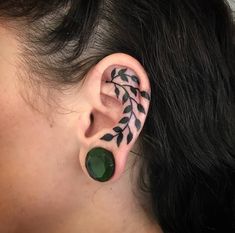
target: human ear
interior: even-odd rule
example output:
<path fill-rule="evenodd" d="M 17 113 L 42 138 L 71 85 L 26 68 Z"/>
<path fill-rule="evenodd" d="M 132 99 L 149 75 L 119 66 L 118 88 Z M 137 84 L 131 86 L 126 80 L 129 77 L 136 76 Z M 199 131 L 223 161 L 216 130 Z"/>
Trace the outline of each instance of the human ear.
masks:
<path fill-rule="evenodd" d="M 146 72 L 140 63 L 134 58 L 126 54 L 120 53 L 116 53 L 108 56 L 104 58 L 91 69 L 87 74 L 81 90 L 86 103 L 86 111 L 80 112 L 79 123 L 79 129 L 78 138 L 80 145 L 79 159 L 84 173 L 91 176 L 88 170 L 87 161 L 88 152 L 97 148 L 97 153 L 102 153 L 100 149 L 108 150 L 114 157 L 107 163 L 112 166 L 113 170 L 110 175 L 111 177 L 104 179 L 98 179 L 99 181 L 116 180 L 123 173 L 127 159 L 128 154 L 134 144 L 137 140 L 145 122 L 148 112 L 151 96 L 150 84 Z M 93 166 L 101 166 L 98 169 L 102 178 L 102 172 L 105 173 L 105 165 L 100 164 L 95 158 L 96 164 Z"/>

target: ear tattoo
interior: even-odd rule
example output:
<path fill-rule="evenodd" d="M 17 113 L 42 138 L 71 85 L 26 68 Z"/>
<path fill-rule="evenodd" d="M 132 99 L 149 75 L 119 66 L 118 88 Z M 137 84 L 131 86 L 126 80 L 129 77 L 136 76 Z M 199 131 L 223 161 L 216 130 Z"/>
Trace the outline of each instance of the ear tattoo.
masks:
<path fill-rule="evenodd" d="M 121 69 L 117 72 L 116 67 L 111 73 L 111 80 L 107 80 L 106 83 L 114 84 L 116 98 L 121 99 L 123 105 L 127 104 L 124 109 L 123 114 L 129 114 L 122 118 L 119 122 L 120 126 L 113 128 L 114 134 L 106 134 L 100 138 L 101 140 L 110 141 L 117 137 L 116 142 L 118 147 L 119 147 L 124 137 L 124 131 L 128 129 L 128 133 L 126 141 L 128 145 L 133 139 L 133 134 L 129 124 L 131 119 L 134 118 L 134 124 L 138 132 L 141 127 L 141 121 L 137 117 L 136 110 L 143 114 L 146 114 L 146 110 L 144 108 L 136 99 L 137 94 L 150 101 L 150 94 L 145 91 L 141 91 L 138 87 L 134 87 L 140 84 L 139 78 L 134 75 L 130 75 L 126 73 L 127 69 Z M 95 147 L 88 152 L 86 159 L 85 164 L 87 171 L 91 178 L 97 181 L 105 182 L 111 179 L 115 172 L 115 161 L 114 156 L 112 152 L 104 148 L 100 147 Z M 129 85 L 132 83 L 134 85 Z M 136 109 L 133 107 L 136 106 Z"/>
<path fill-rule="evenodd" d="M 129 114 L 128 116 L 124 116 L 119 122 L 120 126 L 113 128 L 114 134 L 106 134 L 100 138 L 101 140 L 110 141 L 117 137 L 116 142 L 118 147 L 119 147 L 124 137 L 123 133 L 127 128 L 129 132 L 127 136 L 126 143 L 128 144 L 132 141 L 133 137 L 133 133 L 130 128 L 129 123 L 133 116 L 135 119 L 135 126 L 138 132 L 141 127 L 141 121 L 137 117 L 136 113 L 134 111 L 134 105 L 136 105 L 137 109 L 140 113 L 147 114 L 144 108 L 135 98 L 138 93 L 144 98 L 150 101 L 150 94 L 145 91 L 142 91 L 137 87 L 130 85 L 131 82 L 138 85 L 140 84 L 139 78 L 134 75 L 130 75 L 126 73 L 127 68 L 121 69 L 117 72 L 116 68 L 111 71 L 111 80 L 107 80 L 106 83 L 114 84 L 115 90 L 115 94 L 118 100 L 120 97 L 124 106 L 127 102 L 128 103 L 123 112 L 125 114 Z M 122 82 L 120 83 L 115 80 L 120 79 Z M 129 83 L 130 84 L 125 84 L 125 83 Z M 123 92 L 123 96 L 121 96 Z"/>

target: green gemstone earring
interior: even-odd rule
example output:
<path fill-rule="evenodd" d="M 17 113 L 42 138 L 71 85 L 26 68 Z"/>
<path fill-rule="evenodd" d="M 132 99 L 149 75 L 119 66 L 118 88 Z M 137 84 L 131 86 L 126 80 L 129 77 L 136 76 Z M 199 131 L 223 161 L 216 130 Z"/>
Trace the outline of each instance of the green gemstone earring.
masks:
<path fill-rule="evenodd" d="M 97 147 L 90 150 L 87 155 L 85 163 L 86 168 L 90 176 L 95 180 L 102 182 L 108 181 L 113 175 L 115 171 L 115 160 L 112 152 L 100 147 Z"/>

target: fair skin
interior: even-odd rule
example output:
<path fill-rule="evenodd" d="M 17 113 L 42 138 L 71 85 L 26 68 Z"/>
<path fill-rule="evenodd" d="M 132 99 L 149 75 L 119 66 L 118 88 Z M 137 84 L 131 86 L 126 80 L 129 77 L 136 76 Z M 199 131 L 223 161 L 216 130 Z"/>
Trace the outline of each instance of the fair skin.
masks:
<path fill-rule="evenodd" d="M 0 31 L 0 68 L 1 72 L 0 83 L 1 114 L 0 121 L 0 232 L 9 233 L 76 233 L 92 233 L 96 232 L 129 233 L 136 232 L 141 233 L 162 232 L 159 226 L 153 223 L 141 207 L 133 192 L 133 181 L 131 177 L 132 166 L 135 156 L 129 151 L 137 149 L 137 140 L 140 132 L 134 131 L 133 141 L 128 145 L 124 143 L 117 147 L 115 141 L 107 142 L 98 139 L 111 130 L 123 116 L 123 105 L 115 99 L 113 88 L 110 84 L 104 82 L 113 67 L 125 66 L 139 77 L 142 90 L 150 91 L 149 80 L 141 64 L 133 58 L 125 54 L 113 54 L 105 58 L 89 71 L 83 84 L 78 84 L 75 88 L 67 90 L 62 94 L 54 93 L 53 98 L 58 95 L 61 107 L 70 111 L 65 111 L 46 104 L 43 98 L 36 98 L 33 89 L 29 89 L 22 80 L 18 78 L 17 73 L 22 68 L 18 64 L 18 49 L 21 45 L 15 40 L 14 33 L 1 26 Z M 104 183 L 95 181 L 89 177 L 85 167 L 85 160 L 87 152 L 95 146 L 100 146 L 112 151 L 115 157 L 116 167 L 115 173 L 111 180 Z M 35 99 L 36 111 L 25 101 L 28 97 Z M 148 111 L 149 103 L 143 98 L 139 100 Z M 136 112 L 143 125 L 147 116 Z M 95 120 L 91 122 L 90 117 L 92 113 Z"/>

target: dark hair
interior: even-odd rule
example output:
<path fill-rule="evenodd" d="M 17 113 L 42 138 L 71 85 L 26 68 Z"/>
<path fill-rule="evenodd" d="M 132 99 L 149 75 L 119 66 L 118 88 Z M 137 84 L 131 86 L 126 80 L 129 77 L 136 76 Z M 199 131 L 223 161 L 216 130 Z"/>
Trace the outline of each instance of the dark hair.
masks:
<path fill-rule="evenodd" d="M 0 1 L 0 19 L 18 23 L 26 26 L 20 34 L 24 47 L 23 53 L 25 64 L 30 58 L 30 71 L 38 73 L 46 79 L 46 83 L 71 84 L 81 81 L 88 70 L 101 59 L 110 54 L 117 52 L 129 54 L 138 60 L 144 67 L 149 77 L 152 90 L 152 97 L 148 116 L 140 137 L 142 152 L 142 163 L 139 178 L 139 183 L 142 190 L 150 194 L 150 207 L 149 212 L 153 212 L 155 218 L 165 233 L 196 233 L 235 232 L 235 165 L 234 142 L 234 100 L 235 80 L 234 69 L 235 65 L 234 56 L 234 24 L 231 10 L 227 2 L 220 0 L 127 0 L 51 0 L 49 4 L 43 0 L 31 0 L 25 1 L 11 0 L 5 1 Z"/>

